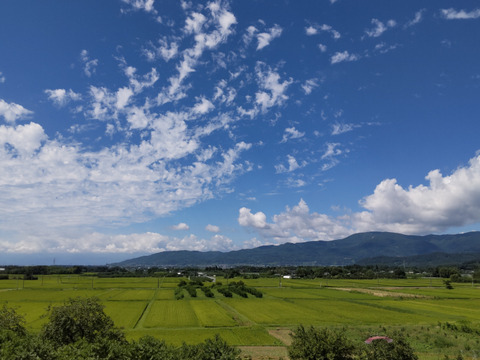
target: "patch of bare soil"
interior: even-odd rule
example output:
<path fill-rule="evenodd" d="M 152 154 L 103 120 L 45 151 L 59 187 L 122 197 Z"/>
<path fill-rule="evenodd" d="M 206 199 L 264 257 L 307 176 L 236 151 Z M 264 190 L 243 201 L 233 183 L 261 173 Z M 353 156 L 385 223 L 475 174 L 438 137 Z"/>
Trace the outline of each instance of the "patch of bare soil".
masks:
<path fill-rule="evenodd" d="M 292 343 L 292 340 L 290 335 L 291 331 L 290 329 L 280 328 L 276 328 L 278 329 L 272 329 L 268 330 L 268 333 L 272 336 L 279 340 L 283 343 L 288 346 Z"/>
<path fill-rule="evenodd" d="M 336 290 L 352 292 L 355 292 L 366 293 L 374 296 L 381 297 L 415 298 L 427 298 L 426 296 L 413 294 L 404 293 L 387 291 L 377 289 L 359 288 L 333 288 Z"/>

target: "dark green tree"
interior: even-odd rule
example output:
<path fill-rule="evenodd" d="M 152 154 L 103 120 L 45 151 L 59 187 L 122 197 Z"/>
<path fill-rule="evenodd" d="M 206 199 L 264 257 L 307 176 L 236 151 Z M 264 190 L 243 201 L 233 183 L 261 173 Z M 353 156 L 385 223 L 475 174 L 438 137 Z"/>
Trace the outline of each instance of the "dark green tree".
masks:
<path fill-rule="evenodd" d="M 312 326 L 306 329 L 301 325 L 292 332 L 292 342 L 288 349 L 289 356 L 291 360 L 346 360 L 355 358 L 355 348 L 341 331 L 324 328 L 315 328 Z"/>
<path fill-rule="evenodd" d="M 5 303 L 0 309 L 0 330 L 8 330 L 13 332 L 19 335 L 26 335 L 26 330 L 24 326 L 25 325 L 25 321 L 24 317 L 18 314 L 13 308 L 9 307 Z"/>
<path fill-rule="evenodd" d="M 90 343 L 93 343 L 100 339 L 120 341 L 125 341 L 124 334 L 115 327 L 112 319 L 104 313 L 104 307 L 97 298 L 81 298 L 69 299 L 61 306 L 54 307 L 50 309 L 49 320 L 42 330 L 41 335 L 45 340 L 51 341 L 58 346 L 74 343 L 82 339 Z"/>

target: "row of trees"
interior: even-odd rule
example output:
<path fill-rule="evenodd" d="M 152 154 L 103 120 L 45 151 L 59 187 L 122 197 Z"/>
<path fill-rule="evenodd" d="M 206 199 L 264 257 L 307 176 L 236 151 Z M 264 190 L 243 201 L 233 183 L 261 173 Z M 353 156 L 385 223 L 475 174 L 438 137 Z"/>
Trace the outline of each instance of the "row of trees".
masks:
<path fill-rule="evenodd" d="M 76 360 L 81 359 L 134 360 L 240 360 L 240 351 L 217 336 L 197 345 L 184 344 L 179 347 L 168 345 L 163 341 L 147 336 L 132 342 L 127 341 L 123 332 L 115 326 L 111 318 L 104 313 L 103 307 L 97 298 L 77 298 L 68 300 L 61 306 L 52 307 L 48 311 L 48 321 L 38 334 L 29 334 L 25 327 L 25 320 L 11 308 L 5 305 L 0 310 L 0 360 Z M 292 332 L 292 343 L 288 348 L 290 360 L 347 360 L 351 359 L 366 360 L 414 360 L 418 359 L 401 333 L 394 334 L 394 341 L 390 343 L 378 339 L 371 344 L 355 345 L 345 336 L 345 331 L 300 326 Z"/>
<path fill-rule="evenodd" d="M 439 266 L 428 268 L 409 268 L 380 265 L 349 265 L 345 266 L 281 266 L 273 267 L 241 266 L 227 269 L 216 266 L 203 268 L 160 268 L 156 267 L 128 269 L 123 267 L 91 266 L 5 266 L 0 274 L 4 278 L 8 278 L 8 275 L 22 275 L 31 276 L 61 274 L 84 275 L 93 275 L 101 277 L 143 277 L 147 276 L 166 277 L 197 277 L 203 274 L 221 276 L 227 279 L 238 277 L 248 278 L 271 277 L 282 275 L 290 275 L 300 278 L 328 278 L 351 279 L 398 278 L 406 278 L 406 272 L 418 275 L 445 278 L 449 278 L 453 281 L 462 281 L 462 268 L 455 266 Z M 480 270 L 470 271 L 474 279 L 480 281 Z"/>

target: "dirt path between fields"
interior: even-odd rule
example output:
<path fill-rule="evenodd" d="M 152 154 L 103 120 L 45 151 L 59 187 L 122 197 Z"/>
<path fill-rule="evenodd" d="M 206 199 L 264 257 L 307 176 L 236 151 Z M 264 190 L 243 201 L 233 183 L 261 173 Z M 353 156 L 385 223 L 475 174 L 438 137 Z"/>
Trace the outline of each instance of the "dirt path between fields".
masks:
<path fill-rule="evenodd" d="M 397 292 L 393 292 L 389 291 L 376 289 L 360 288 L 333 288 L 333 289 L 342 291 L 355 292 L 364 293 L 379 297 L 391 297 L 414 298 L 429 298 L 428 296 L 413 294 Z"/>

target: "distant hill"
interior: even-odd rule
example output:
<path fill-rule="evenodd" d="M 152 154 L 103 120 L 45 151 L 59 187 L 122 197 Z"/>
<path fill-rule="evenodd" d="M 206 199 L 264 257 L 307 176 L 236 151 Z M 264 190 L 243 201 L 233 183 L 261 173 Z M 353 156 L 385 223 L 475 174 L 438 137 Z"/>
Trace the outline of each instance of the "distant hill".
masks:
<path fill-rule="evenodd" d="M 217 265 L 222 266 L 257 265 L 269 266 L 290 265 L 294 266 L 305 265 L 347 265 L 377 260 L 381 263 L 385 261 L 385 257 L 392 259 L 438 253 L 451 254 L 480 254 L 480 232 L 473 232 L 451 235 L 435 235 L 417 236 L 383 232 L 368 232 L 355 234 L 343 239 L 331 241 L 313 241 L 293 244 L 289 243 L 276 246 L 262 246 L 257 248 L 226 252 L 212 251 L 207 252 L 191 251 L 167 251 L 123 261 L 110 265 L 125 266 L 170 266 L 181 267 L 192 266 L 196 267 Z"/>

